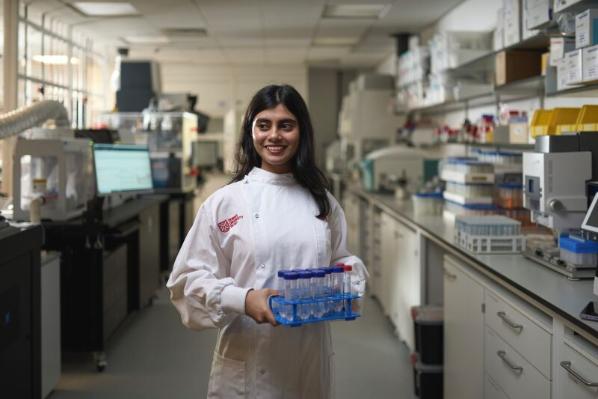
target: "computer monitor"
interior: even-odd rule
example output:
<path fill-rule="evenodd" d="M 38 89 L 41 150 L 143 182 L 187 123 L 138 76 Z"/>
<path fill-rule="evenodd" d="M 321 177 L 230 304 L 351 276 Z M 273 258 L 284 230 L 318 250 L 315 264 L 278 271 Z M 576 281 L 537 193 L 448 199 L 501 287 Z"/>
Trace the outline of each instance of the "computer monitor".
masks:
<path fill-rule="evenodd" d="M 149 152 L 147 146 L 137 145 L 111 144 L 94 144 L 93 149 L 97 193 L 101 196 L 117 193 L 151 192 L 153 188 L 152 175 Z"/>

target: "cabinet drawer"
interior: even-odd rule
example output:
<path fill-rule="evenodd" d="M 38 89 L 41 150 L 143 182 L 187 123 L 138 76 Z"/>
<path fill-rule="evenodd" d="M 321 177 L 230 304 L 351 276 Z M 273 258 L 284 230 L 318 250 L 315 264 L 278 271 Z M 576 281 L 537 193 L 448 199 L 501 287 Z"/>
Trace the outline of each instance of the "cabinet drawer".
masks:
<path fill-rule="evenodd" d="M 551 385 L 549 380 L 545 378 L 542 374 L 505 342 L 490 328 L 486 326 L 485 341 L 485 370 L 491 378 L 505 393 L 511 399 L 549 399 L 551 394 Z"/>
<path fill-rule="evenodd" d="M 561 390 L 560 397 L 570 399 L 598 399 L 598 356 L 595 357 L 590 354 L 583 353 L 575 348 L 565 343 L 563 349 L 561 356 L 562 361 L 560 362 L 557 377 L 560 383 L 559 386 Z M 597 384 L 592 386 L 588 384 Z M 598 352 L 598 347 L 595 351 Z"/>
<path fill-rule="evenodd" d="M 504 392 L 496 382 L 486 373 L 484 384 L 484 399 L 509 399 Z"/>
<path fill-rule="evenodd" d="M 536 368 L 547 378 L 551 378 L 551 334 L 539 325 L 539 322 L 534 321 L 519 309 L 506 302 L 493 292 L 486 290 L 485 298 L 486 308 L 486 325 L 490 327 L 504 340 Z"/>

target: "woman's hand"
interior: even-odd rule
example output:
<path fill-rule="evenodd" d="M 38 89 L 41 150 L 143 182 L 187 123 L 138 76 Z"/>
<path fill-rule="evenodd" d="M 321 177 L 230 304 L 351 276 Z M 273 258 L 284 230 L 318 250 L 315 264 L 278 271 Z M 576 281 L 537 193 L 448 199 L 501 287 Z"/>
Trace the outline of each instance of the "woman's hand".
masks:
<path fill-rule="evenodd" d="M 245 313 L 258 323 L 269 323 L 274 326 L 278 325 L 268 304 L 268 298 L 271 296 L 280 294 L 277 290 L 266 288 L 263 289 L 251 290 L 247 293 L 245 300 Z"/>

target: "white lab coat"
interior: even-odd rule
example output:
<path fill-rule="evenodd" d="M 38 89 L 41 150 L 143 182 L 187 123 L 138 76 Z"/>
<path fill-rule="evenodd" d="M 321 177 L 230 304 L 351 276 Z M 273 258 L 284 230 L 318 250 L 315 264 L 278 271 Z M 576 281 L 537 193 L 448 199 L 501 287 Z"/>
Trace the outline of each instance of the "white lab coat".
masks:
<path fill-rule="evenodd" d="M 331 211 L 327 221 L 317 219 L 318 208 L 311 194 L 297 183 L 291 174 L 275 174 L 255 167 L 243 180 L 223 187 L 206 200 L 199 211 L 178 255 L 167 286 L 171 293 L 171 299 L 181 316 L 183 324 L 192 329 L 220 328 L 214 355 L 208 390 L 208 398 L 304 398 L 308 399 L 331 398 L 333 394 L 332 369 L 333 356 L 329 323 L 318 323 L 295 328 L 258 324 L 244 313 L 245 297 L 250 288 L 280 288 L 276 272 L 281 269 L 314 268 L 341 262 L 353 266 L 353 281 L 362 281 L 364 289 L 367 272 L 360 259 L 350 254 L 346 248 L 346 223 L 343 211 L 337 201 L 330 195 Z"/>

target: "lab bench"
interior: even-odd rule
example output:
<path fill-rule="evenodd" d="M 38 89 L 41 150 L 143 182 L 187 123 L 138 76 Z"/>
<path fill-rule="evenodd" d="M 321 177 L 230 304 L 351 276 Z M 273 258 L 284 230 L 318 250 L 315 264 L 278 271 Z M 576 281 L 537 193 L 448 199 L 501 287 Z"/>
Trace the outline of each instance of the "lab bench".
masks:
<path fill-rule="evenodd" d="M 397 202 L 392 195 L 367 192 L 356 186 L 348 186 L 343 191 L 343 203 L 349 228 L 347 242 L 350 250 L 363 257 L 370 272 L 369 293 L 378 299 L 383 310 L 393 323 L 400 338 L 412 351 L 414 347 L 413 329 L 410 314 L 411 305 L 442 304 L 444 308 L 444 398 L 596 398 L 598 392 L 598 364 L 598 323 L 583 320 L 578 316 L 588 301 L 597 299 L 592 292 L 592 281 L 572 281 L 517 254 L 477 255 L 465 251 L 453 243 L 454 223 L 440 216 L 415 215 L 411 201 Z"/>
<path fill-rule="evenodd" d="M 157 195 L 142 197 L 109 210 L 99 212 L 101 216 L 93 220 L 79 218 L 58 222 L 43 222 L 45 237 L 44 249 L 61 252 L 61 330 L 63 351 L 76 352 L 95 352 L 97 368 L 102 371 L 106 364 L 104 350 L 107 340 L 130 313 L 151 303 L 154 294 L 162 283 L 160 278 L 161 264 L 161 207 L 169 206 L 168 196 Z"/>

